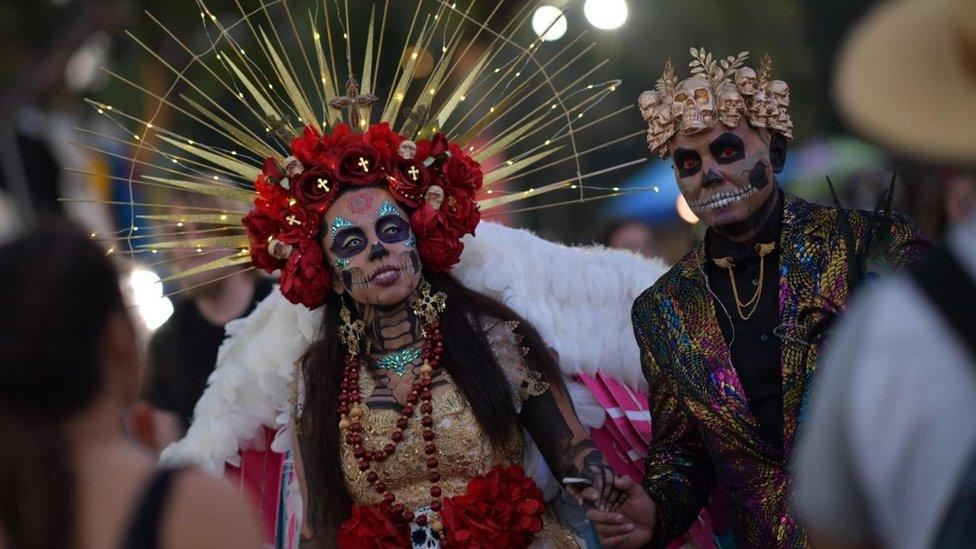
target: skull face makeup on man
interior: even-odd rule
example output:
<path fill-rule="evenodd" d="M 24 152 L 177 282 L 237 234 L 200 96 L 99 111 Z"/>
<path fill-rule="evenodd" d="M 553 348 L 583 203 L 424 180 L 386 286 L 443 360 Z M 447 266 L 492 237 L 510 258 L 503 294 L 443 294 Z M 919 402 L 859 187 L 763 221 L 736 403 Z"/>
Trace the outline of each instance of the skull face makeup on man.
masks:
<path fill-rule="evenodd" d="M 421 265 L 415 249 L 411 244 L 414 239 L 408 216 L 395 202 L 391 194 L 385 189 L 368 187 L 352 189 L 336 199 L 324 216 L 322 242 L 329 265 L 338 274 L 333 279 L 333 289 L 339 293 L 348 293 L 353 300 L 361 304 L 385 306 L 400 304 L 413 293 L 421 278 Z"/>
<path fill-rule="evenodd" d="M 781 170 L 785 157 L 785 141 L 776 137 L 770 143 L 770 134 L 764 130 L 757 130 L 744 123 L 732 129 L 718 123 L 708 131 L 694 135 L 676 135 L 669 144 L 675 174 L 680 190 L 693 212 L 709 226 L 730 237 L 743 236 L 738 234 L 755 228 L 748 221 L 762 212 L 776 188 L 773 173 Z"/>

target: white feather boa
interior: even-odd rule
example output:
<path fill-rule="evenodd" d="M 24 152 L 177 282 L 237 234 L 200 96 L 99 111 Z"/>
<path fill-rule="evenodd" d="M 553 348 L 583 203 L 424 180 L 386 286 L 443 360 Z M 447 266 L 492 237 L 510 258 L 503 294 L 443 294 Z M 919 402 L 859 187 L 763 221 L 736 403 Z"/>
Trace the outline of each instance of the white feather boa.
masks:
<path fill-rule="evenodd" d="M 653 283 L 667 268 L 660 260 L 647 260 L 633 253 L 599 247 L 568 247 L 543 240 L 530 232 L 483 221 L 478 228 L 478 237 L 467 237 L 461 262 L 452 272 L 466 286 L 499 299 L 534 325 L 548 344 L 558 353 L 564 376 L 603 373 L 637 390 L 646 388 L 630 321 L 630 307 L 638 294 Z M 169 464 L 199 464 L 220 472 L 225 462 L 237 465 L 238 449 L 247 447 L 265 425 L 278 431 L 271 449 L 287 451 L 291 439 L 286 430 L 290 417 L 294 365 L 317 336 L 322 313 L 289 302 L 275 290 L 249 316 L 230 322 L 207 388 L 195 407 L 193 423 L 184 439 L 164 449 L 160 460 Z M 570 387 L 580 419 L 587 426 L 601 426 L 605 413 L 580 383 Z M 538 481 L 548 475 L 534 447 L 527 455 L 526 465 Z"/>

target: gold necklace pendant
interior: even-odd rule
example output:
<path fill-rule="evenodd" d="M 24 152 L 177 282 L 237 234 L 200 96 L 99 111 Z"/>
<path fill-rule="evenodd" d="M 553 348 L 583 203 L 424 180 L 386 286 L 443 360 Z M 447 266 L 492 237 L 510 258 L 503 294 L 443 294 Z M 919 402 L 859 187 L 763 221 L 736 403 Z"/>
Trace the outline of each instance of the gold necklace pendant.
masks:
<path fill-rule="evenodd" d="M 713 261 L 718 267 L 726 269 L 729 275 L 730 282 L 738 314 L 742 320 L 747 321 L 755 314 L 761 297 L 764 285 L 764 268 L 765 256 L 775 250 L 775 242 L 758 244 L 754 247 L 760 258 L 760 270 L 758 278 L 758 286 L 752 297 L 743 303 L 739 296 L 734 275 L 734 260 L 730 257 L 714 258 Z"/>

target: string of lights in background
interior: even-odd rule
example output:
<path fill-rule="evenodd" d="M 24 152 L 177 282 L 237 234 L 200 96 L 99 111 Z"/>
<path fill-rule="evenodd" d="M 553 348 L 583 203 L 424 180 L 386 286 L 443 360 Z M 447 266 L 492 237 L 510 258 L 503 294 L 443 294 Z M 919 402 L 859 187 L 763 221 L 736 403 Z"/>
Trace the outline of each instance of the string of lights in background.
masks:
<path fill-rule="evenodd" d="M 557 41 L 565 35 L 568 29 L 568 22 L 565 15 L 577 2 L 583 2 L 583 12 L 587 20 L 593 27 L 603 30 L 613 30 L 618 28 L 626 22 L 628 15 L 628 8 L 626 0 L 572 0 L 559 2 L 554 0 L 553 4 L 562 4 L 562 6 L 552 5 L 543 5 L 537 8 L 533 15 L 532 22 L 533 31 L 545 41 Z"/>

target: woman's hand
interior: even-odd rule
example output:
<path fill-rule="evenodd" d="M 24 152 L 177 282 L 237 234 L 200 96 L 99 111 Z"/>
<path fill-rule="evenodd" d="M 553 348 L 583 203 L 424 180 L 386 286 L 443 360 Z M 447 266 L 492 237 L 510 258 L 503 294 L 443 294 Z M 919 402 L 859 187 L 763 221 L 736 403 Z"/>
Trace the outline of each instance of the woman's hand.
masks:
<path fill-rule="evenodd" d="M 615 479 L 614 488 L 625 494 L 626 500 L 614 511 L 608 511 L 595 508 L 588 511 L 587 516 L 596 529 L 601 546 L 629 549 L 643 546 L 651 540 L 656 520 L 656 508 L 654 503 L 644 490 L 627 476 Z M 592 487 L 583 491 L 583 498 L 588 501 L 601 502 L 601 492 Z"/>

